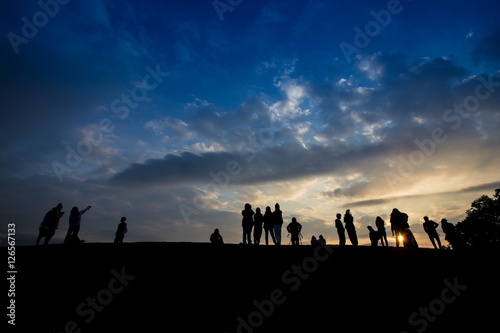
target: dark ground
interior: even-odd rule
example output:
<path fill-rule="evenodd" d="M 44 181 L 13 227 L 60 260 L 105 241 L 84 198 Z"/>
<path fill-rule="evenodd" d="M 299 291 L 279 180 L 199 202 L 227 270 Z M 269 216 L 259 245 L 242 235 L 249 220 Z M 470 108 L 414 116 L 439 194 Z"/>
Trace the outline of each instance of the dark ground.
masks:
<path fill-rule="evenodd" d="M 28 332 L 25 328 L 38 332 L 168 332 L 368 332 L 440 332 L 495 331 L 498 326 L 500 286 L 499 279 L 498 252 L 472 251 L 456 252 L 425 249 L 413 250 L 403 248 L 329 247 L 330 255 L 326 249 L 309 246 L 291 247 L 226 245 L 214 249 L 210 244 L 192 243 L 126 243 L 119 246 L 112 244 L 86 244 L 76 247 L 53 245 L 46 247 L 16 247 L 17 272 L 16 289 L 16 330 Z"/>

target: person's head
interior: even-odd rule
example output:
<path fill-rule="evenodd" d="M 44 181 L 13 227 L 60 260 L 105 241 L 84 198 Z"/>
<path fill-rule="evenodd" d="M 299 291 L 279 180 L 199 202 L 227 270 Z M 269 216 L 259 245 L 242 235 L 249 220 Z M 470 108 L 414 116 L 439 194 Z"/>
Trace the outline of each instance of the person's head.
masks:
<path fill-rule="evenodd" d="M 62 203 L 58 203 L 56 207 L 59 211 L 60 210 L 63 208 L 63 204 Z"/>
<path fill-rule="evenodd" d="M 260 207 L 257 207 L 256 210 L 257 213 L 261 213 L 261 211 Z"/>
<path fill-rule="evenodd" d="M 336 216 L 339 220 L 341 218 L 341 214 L 339 213 L 337 213 Z"/>
<path fill-rule="evenodd" d="M 393 215 L 394 214 L 400 213 L 398 209 L 396 208 L 395 207 L 392 211 Z"/>
<path fill-rule="evenodd" d="M 214 231 L 215 234 L 219 234 L 219 229 L 216 228 Z"/>
<path fill-rule="evenodd" d="M 444 217 L 441 221 L 442 224 L 444 224 L 448 222 L 446 218 L 445 220 Z"/>
<path fill-rule="evenodd" d="M 120 220 L 121 222 L 125 222 L 126 221 L 126 217 L 122 217 Z"/>
<path fill-rule="evenodd" d="M 269 212 L 270 214 L 271 210 L 270 206 L 267 206 L 266 208 L 266 212 Z"/>
<path fill-rule="evenodd" d="M 345 213 L 346 215 L 350 215 L 351 213 L 350 214 L 350 209 L 347 209 Z"/>
<path fill-rule="evenodd" d="M 79 211 L 78 207 L 73 207 L 70 212 L 70 214 L 78 214 L 79 212 Z"/>
<path fill-rule="evenodd" d="M 324 239 L 322 235 L 319 235 L 319 239 L 323 240 Z"/>
<path fill-rule="evenodd" d="M 424 216 L 423 218 L 425 222 L 428 222 L 429 220 L 428 216 Z"/>
<path fill-rule="evenodd" d="M 247 210 L 251 209 L 251 205 L 248 203 L 245 204 L 245 209 Z"/>
<path fill-rule="evenodd" d="M 297 222 L 297 219 L 294 217 L 292 217 L 292 222 Z"/>
<path fill-rule="evenodd" d="M 278 210 L 280 209 L 280 207 L 279 203 L 276 203 L 275 205 L 275 209 Z"/>

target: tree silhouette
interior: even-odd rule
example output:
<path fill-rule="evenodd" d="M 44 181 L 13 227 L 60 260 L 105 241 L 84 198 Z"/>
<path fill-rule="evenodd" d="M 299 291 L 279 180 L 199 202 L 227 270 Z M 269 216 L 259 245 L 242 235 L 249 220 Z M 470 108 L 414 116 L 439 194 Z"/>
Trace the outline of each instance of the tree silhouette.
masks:
<path fill-rule="evenodd" d="M 457 230 L 463 235 L 465 242 L 469 245 L 477 247 L 500 247 L 500 188 L 495 190 L 493 198 L 483 195 L 472 202 L 471 209 L 467 210 L 465 219 L 457 224 Z"/>

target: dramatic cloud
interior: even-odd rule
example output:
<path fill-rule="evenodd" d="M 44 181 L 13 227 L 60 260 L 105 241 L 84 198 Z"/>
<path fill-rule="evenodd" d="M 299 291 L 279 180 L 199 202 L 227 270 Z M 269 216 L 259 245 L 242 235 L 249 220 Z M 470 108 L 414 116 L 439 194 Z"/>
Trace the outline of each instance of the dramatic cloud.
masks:
<path fill-rule="evenodd" d="M 459 220 L 472 200 L 483 193 L 490 194 L 498 186 L 500 105 L 499 28 L 490 24 L 499 18 L 499 7 L 482 0 L 472 6 L 465 1 L 448 8 L 444 22 L 442 3 L 407 2 L 376 35 L 362 31 L 384 5 L 365 1 L 316 2 L 246 1 L 223 14 L 223 22 L 211 3 L 165 2 L 125 3 L 95 0 L 83 3 L 69 2 L 44 24 L 33 25 L 33 14 L 43 9 L 36 3 L 9 1 L 0 23 L 5 36 L 15 34 L 28 41 L 13 46 L 12 39 L 4 38 L 0 46 L 2 80 L 0 179 L 2 183 L 2 206 L 6 221 L 17 221 L 21 243 L 32 244 L 41 218 L 47 210 L 63 200 L 65 207 L 92 205 L 92 210 L 85 215 L 81 235 L 89 241 L 109 241 L 121 216 L 127 216 L 130 226 L 126 241 L 204 241 L 217 226 L 227 242 L 240 242 L 241 209 L 247 201 L 262 208 L 281 203 L 287 221 L 295 216 L 304 223 L 304 237 L 322 234 L 332 243 L 336 242 L 335 214 L 351 207 L 362 242 L 368 243 L 366 228 L 379 215 L 385 218 L 396 205 L 409 214 L 418 239 L 427 244 L 419 224 L 423 214 Z M 349 64 L 340 46 L 342 42 L 358 46 Z M 67 224 L 66 216 L 54 241 L 62 240 Z"/>

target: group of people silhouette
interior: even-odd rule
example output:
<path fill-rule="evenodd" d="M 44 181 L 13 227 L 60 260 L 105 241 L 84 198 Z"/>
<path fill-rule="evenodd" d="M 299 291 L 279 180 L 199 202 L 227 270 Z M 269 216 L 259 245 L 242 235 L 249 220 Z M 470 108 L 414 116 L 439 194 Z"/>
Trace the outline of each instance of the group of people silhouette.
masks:
<path fill-rule="evenodd" d="M 253 244 L 259 246 L 263 228 L 265 232 L 265 244 L 269 246 L 269 240 L 268 236 L 270 233 L 274 245 L 280 245 L 282 240 L 281 233 L 283 222 L 283 214 L 278 203 L 276 203 L 274 212 L 268 205 L 263 216 L 258 206 L 255 213 L 250 204 L 246 203 L 242 212 L 242 222 L 243 240 L 242 244 L 252 244 L 252 229 L 253 231 Z M 408 221 L 408 215 L 395 207 L 390 215 L 390 222 L 392 235 L 395 239 L 396 247 L 400 247 L 401 242 L 404 247 L 411 247 L 418 248 L 418 244 L 411 230 Z M 354 246 L 358 246 L 358 239 L 354 222 L 354 218 L 349 209 L 347 209 L 342 220 L 342 215 L 337 212 L 335 223 L 339 240 L 339 246 L 346 246 L 346 230 L 350 243 Z M 381 246 L 388 246 L 387 234 L 385 227 L 385 221 L 378 215 L 375 220 L 376 231 L 372 226 L 368 226 L 369 238 L 372 246 L 376 247 L 380 241 Z M 441 249 L 442 247 L 437 228 L 439 224 L 424 216 L 423 227 L 435 249 Z M 445 238 L 453 248 L 457 248 L 461 246 L 459 234 L 454 225 L 442 218 L 441 223 L 442 229 L 446 236 Z M 294 216 L 286 228 L 289 234 L 291 245 L 294 246 L 301 244 L 302 234 L 302 226 Z M 211 244 L 223 244 L 223 240 L 218 228 L 210 237 Z M 314 235 L 311 239 L 311 244 L 314 245 L 320 242 L 326 244 L 324 237 L 320 235 L 318 240 Z"/>
<path fill-rule="evenodd" d="M 252 244 L 252 230 L 253 232 L 253 244 L 259 245 L 263 232 L 265 236 L 265 244 L 269 246 L 269 235 L 274 245 L 281 245 L 282 239 L 283 213 L 276 202 L 274 211 L 267 205 L 264 215 L 258 206 L 254 212 L 250 204 L 246 203 L 241 213 L 242 217 L 242 227 L 243 235 L 242 244 Z M 413 247 L 418 248 L 418 244 L 410 228 L 407 214 L 394 208 L 390 216 L 390 221 L 392 236 L 395 236 L 396 247 L 399 247 L 401 242 L 404 247 Z M 63 206 L 61 202 L 57 206 L 48 211 L 40 225 L 36 246 L 44 238 L 44 245 L 48 244 L 58 228 L 60 219 L 66 213 L 62 211 Z M 335 225 L 339 240 L 339 246 L 346 246 L 346 230 L 350 243 L 354 246 L 359 245 L 353 216 L 347 208 L 342 221 L 340 212 L 336 214 Z M 66 244 L 77 244 L 83 242 L 78 236 L 80 229 L 82 215 L 92 208 L 88 205 L 85 209 L 81 210 L 74 206 L 70 212 L 68 229 L 64 242 Z M 375 221 L 376 231 L 372 226 L 368 226 L 369 238 L 372 246 L 378 246 L 379 240 L 382 246 L 388 246 L 387 236 L 385 228 L 385 221 L 378 215 Z M 441 226 L 447 240 L 454 249 L 462 247 L 464 243 L 454 225 L 442 218 Z M 439 224 L 424 216 L 423 227 L 435 249 L 441 249 L 442 245 L 437 230 Z M 291 237 L 290 242 L 292 246 L 300 245 L 302 237 L 302 226 L 294 216 L 286 228 Z M 125 235 L 128 231 L 126 217 L 122 217 L 115 233 L 114 243 L 122 243 Z M 218 228 L 210 237 L 210 242 L 214 244 L 224 244 L 223 239 Z M 312 236 L 311 245 L 318 242 L 327 243 L 321 234 L 319 240 Z"/>
<path fill-rule="evenodd" d="M 36 245 L 39 245 L 42 238 L 45 238 L 43 244 L 47 245 L 52 237 L 54 236 L 57 229 L 58 229 L 60 220 L 65 213 L 62 211 L 63 207 L 63 203 L 58 203 L 57 206 L 48 211 L 45 215 L 39 227 L 39 234 L 36 241 Z M 76 206 L 72 208 L 70 212 L 68 230 L 63 244 L 79 244 L 85 242 L 78 237 L 80 229 L 82 215 L 90 209 L 90 205 L 81 211 Z M 122 217 L 115 234 L 114 243 L 122 243 L 126 232 L 128 231 L 126 222 L 126 217 Z"/>

